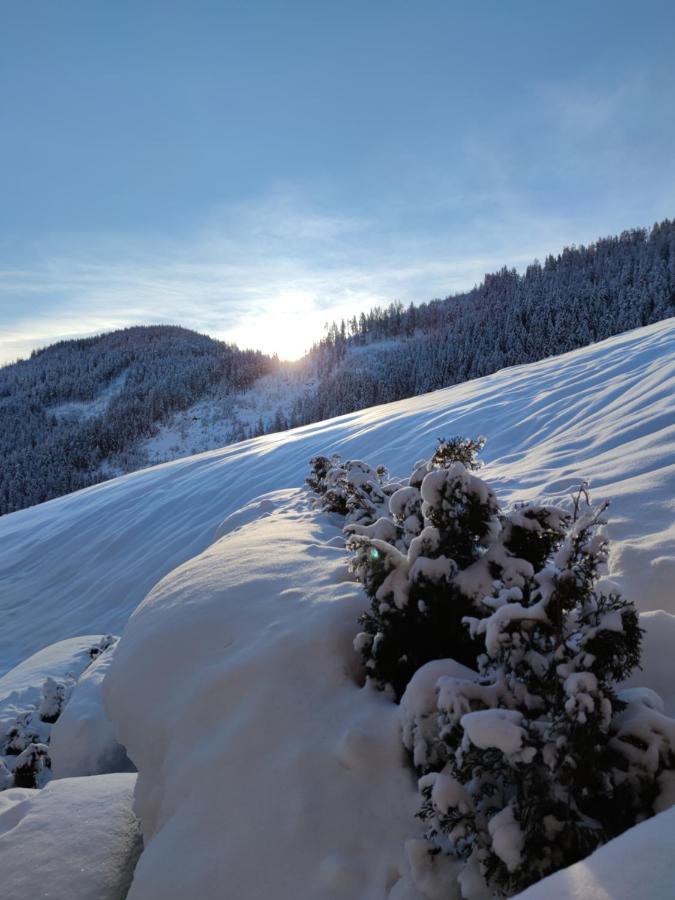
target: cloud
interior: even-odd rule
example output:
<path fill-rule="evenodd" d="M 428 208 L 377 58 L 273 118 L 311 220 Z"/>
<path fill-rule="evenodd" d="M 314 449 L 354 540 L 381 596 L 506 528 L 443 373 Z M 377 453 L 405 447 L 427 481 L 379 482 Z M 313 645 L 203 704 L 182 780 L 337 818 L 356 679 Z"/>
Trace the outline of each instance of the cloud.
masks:
<path fill-rule="evenodd" d="M 43 249 L 42 257 L 25 267 L 12 266 L 0 271 L 0 357 L 6 361 L 33 347 L 64 338 L 142 323 L 176 322 L 223 338 L 257 344 L 262 349 L 296 356 L 321 334 L 324 321 L 394 300 L 424 300 L 472 285 L 494 261 L 494 257 L 472 250 L 461 236 L 436 235 L 431 228 L 424 241 L 407 241 L 404 228 L 392 241 L 388 219 L 349 217 L 319 210 L 285 190 L 252 204 L 219 209 L 191 233 L 175 237 L 77 237 Z M 293 319 L 298 335 L 290 347 L 288 329 L 279 337 L 279 317 Z"/>

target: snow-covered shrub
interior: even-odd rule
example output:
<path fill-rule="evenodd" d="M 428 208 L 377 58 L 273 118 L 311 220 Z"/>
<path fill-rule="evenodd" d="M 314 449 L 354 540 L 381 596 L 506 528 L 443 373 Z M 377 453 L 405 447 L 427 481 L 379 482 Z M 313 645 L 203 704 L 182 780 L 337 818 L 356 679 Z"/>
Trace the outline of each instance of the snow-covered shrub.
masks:
<path fill-rule="evenodd" d="M 422 512 L 422 499 L 419 487 L 409 484 L 398 489 L 391 497 L 389 503 L 389 510 L 391 519 L 397 528 L 395 542 L 399 549 L 406 550 L 414 538 L 418 536 L 424 527 L 424 518 Z M 353 533 L 357 533 L 356 529 L 351 529 Z"/>
<path fill-rule="evenodd" d="M 310 474 L 305 480 L 308 486 L 316 493 L 320 495 L 324 495 L 327 489 L 326 480 L 328 473 L 333 466 L 339 463 L 340 457 L 335 455 L 331 457 L 320 455 L 310 459 Z"/>
<path fill-rule="evenodd" d="M 485 445 L 486 439 L 483 435 L 475 439 L 455 436 L 448 439 L 440 439 L 434 454 L 429 462 L 430 468 L 448 468 L 453 462 L 461 462 L 468 470 L 475 470 L 480 468 L 482 464 L 478 457 Z"/>
<path fill-rule="evenodd" d="M 369 674 L 380 687 L 391 686 L 398 699 L 415 671 L 429 660 L 449 657 L 474 668 L 481 642 L 462 625 L 464 617 L 478 614 L 483 598 L 494 591 L 497 582 L 502 592 L 525 587 L 536 566 L 561 541 L 566 515 L 557 508 L 531 504 L 518 507 L 507 514 L 501 512 L 491 488 L 472 471 L 480 467 L 476 456 L 486 440 L 454 438 L 441 441 L 429 461 L 416 464 L 408 484 L 395 491 L 389 499 L 390 519 L 382 517 L 370 525 L 348 524 L 347 547 L 353 552 L 352 567 L 370 599 L 372 608 L 360 620 L 364 630 L 357 636 L 355 646 L 362 655 Z"/>
<path fill-rule="evenodd" d="M 111 634 L 103 635 L 100 640 L 90 648 L 89 653 L 92 660 L 94 660 L 105 651 L 116 644 L 119 639 Z"/>
<path fill-rule="evenodd" d="M 18 715 L 16 719 L 16 723 L 8 729 L 4 745 L 1 749 L 1 752 L 6 755 L 19 755 L 32 743 L 39 740 L 40 736 L 38 732 L 41 730 L 34 720 L 32 711 L 27 711 Z"/>
<path fill-rule="evenodd" d="M 635 607 L 616 593 L 603 593 L 597 583 L 607 558 L 607 542 L 602 531 L 604 506 L 593 510 L 584 489 L 580 491 L 560 546 L 557 530 L 564 518 L 519 510 L 502 527 L 504 538 L 541 561 L 548 546 L 555 551 L 536 569 L 520 571 L 517 582 L 508 587 L 498 583 L 484 601 L 483 615 L 467 616 L 466 624 L 473 639 L 482 641 L 478 679 L 442 676 L 436 682 L 437 730 L 435 738 L 425 722 L 426 759 L 415 759 L 419 769 L 437 768 L 419 779 L 424 800 L 421 812 L 430 840 L 468 861 L 460 883 L 466 900 L 513 894 L 561 867 L 572 864 L 653 811 L 660 791 L 671 789 L 675 742 L 675 722 L 666 718 L 651 692 L 618 696 L 614 687 L 639 663 L 641 632 Z"/>
<path fill-rule="evenodd" d="M 381 465 L 375 468 L 360 460 L 341 460 L 340 456 L 335 455 L 331 457 L 319 456 L 310 460 L 311 474 L 305 481 L 319 496 L 321 506 L 324 510 L 337 513 L 346 517 L 348 521 L 363 524 L 371 524 L 384 514 L 388 514 L 388 499 L 401 485 L 397 482 L 389 482 L 387 468 Z"/>
<path fill-rule="evenodd" d="M 46 779 L 45 770 L 50 768 L 51 764 L 48 752 L 48 745 L 41 743 L 32 743 L 18 756 L 14 769 L 14 787 L 35 788 L 42 787 Z"/>
<path fill-rule="evenodd" d="M 74 678 L 67 678 L 59 682 L 50 676 L 45 681 L 42 690 L 42 699 L 38 710 L 39 718 L 44 722 L 52 724 L 56 722 L 60 715 L 69 697 L 76 682 Z"/>
<path fill-rule="evenodd" d="M 461 623 L 463 617 L 475 611 L 473 602 L 481 596 L 480 584 L 485 572 L 473 584 L 469 570 L 479 562 L 500 531 L 496 498 L 488 486 L 459 462 L 451 462 L 448 468 L 428 468 L 419 489 L 412 484 L 393 494 L 390 504 L 400 540 L 386 540 L 374 534 L 375 526 L 382 532 L 385 526 L 377 522 L 370 534 L 364 529 L 349 528 L 348 546 L 354 554 L 352 566 L 371 601 L 371 609 L 360 619 L 364 630 L 357 636 L 355 645 L 362 655 L 369 674 L 381 688 L 390 684 L 398 699 L 415 671 L 428 660 L 449 657 L 469 665 L 475 665 L 476 644 Z"/>
<path fill-rule="evenodd" d="M 345 530 L 348 534 L 380 539 L 390 542 L 403 552 L 408 549 L 412 540 L 419 535 L 425 525 L 422 509 L 423 500 L 420 489 L 425 476 L 434 469 L 447 468 L 455 462 L 461 462 L 467 469 L 475 470 L 483 464 L 476 458 L 486 441 L 482 436 L 477 439 L 454 437 L 450 439 L 440 439 L 436 450 L 431 459 L 417 462 L 407 483 L 399 486 L 391 482 L 386 485 L 389 496 L 388 506 L 381 518 L 370 525 L 365 525 L 361 522 L 348 524 Z M 352 543 L 352 549 L 358 554 L 359 541 Z M 397 527 L 392 529 L 391 522 Z"/>

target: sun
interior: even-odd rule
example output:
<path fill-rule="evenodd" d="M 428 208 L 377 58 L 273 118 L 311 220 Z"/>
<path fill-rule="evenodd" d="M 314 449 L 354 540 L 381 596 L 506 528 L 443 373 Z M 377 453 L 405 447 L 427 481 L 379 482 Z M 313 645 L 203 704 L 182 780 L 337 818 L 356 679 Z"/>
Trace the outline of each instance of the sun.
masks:
<path fill-rule="evenodd" d="M 241 348 L 248 347 L 260 350 L 268 354 L 276 354 L 280 359 L 291 361 L 301 358 L 313 344 L 319 341 L 323 334 L 327 313 L 316 308 L 314 297 L 309 293 L 297 291 L 283 291 L 261 313 L 246 319 L 231 333 L 231 337 Z"/>

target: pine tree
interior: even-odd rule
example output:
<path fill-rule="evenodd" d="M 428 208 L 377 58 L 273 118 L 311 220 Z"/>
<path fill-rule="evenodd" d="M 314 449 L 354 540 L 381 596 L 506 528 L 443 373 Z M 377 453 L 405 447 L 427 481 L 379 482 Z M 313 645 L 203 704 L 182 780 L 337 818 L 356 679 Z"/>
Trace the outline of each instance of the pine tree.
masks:
<path fill-rule="evenodd" d="M 461 881 L 465 899 L 511 895 L 559 868 L 570 865 L 653 810 L 661 774 L 674 766 L 675 726 L 645 696 L 621 698 L 615 688 L 639 662 L 641 632 L 635 607 L 618 594 L 599 591 L 597 581 L 607 559 L 607 542 L 602 532 L 604 507 L 592 509 L 584 488 L 578 493 L 562 544 L 518 588 L 497 584 L 481 615 L 466 620 L 471 636 L 484 644 L 476 679 L 441 678 L 438 682 L 438 729 L 434 760 L 445 759 L 443 770 L 423 775 L 419 783 L 424 799 L 421 812 L 430 839 L 440 847 L 450 847 L 469 862 Z M 548 540 L 545 527 L 543 542 L 532 555 L 542 558 Z"/>
<path fill-rule="evenodd" d="M 477 644 L 461 625 L 463 617 L 475 612 L 474 604 L 494 576 L 490 563 L 499 564 L 487 554 L 500 533 L 497 500 L 487 485 L 465 467 L 477 467 L 476 454 L 485 441 L 442 440 L 431 460 L 416 466 L 407 484 L 392 495 L 389 506 L 395 532 L 387 539 L 385 530 L 392 525 L 380 520 L 369 527 L 348 526 L 348 548 L 355 554 L 351 565 L 371 601 L 371 609 L 361 619 L 363 630 L 354 641 L 370 675 L 381 688 L 390 686 L 399 699 L 413 673 L 427 661 L 448 656 L 475 666 Z"/>
<path fill-rule="evenodd" d="M 350 460 L 342 461 L 339 455 L 329 457 L 318 456 L 310 460 L 311 475 L 305 481 L 313 491 L 318 494 L 322 508 L 327 511 L 339 513 L 349 522 L 359 523 L 368 525 L 376 521 L 388 508 L 389 497 L 400 487 L 399 483 L 390 481 L 386 467 L 380 466 L 374 468 L 361 460 Z"/>

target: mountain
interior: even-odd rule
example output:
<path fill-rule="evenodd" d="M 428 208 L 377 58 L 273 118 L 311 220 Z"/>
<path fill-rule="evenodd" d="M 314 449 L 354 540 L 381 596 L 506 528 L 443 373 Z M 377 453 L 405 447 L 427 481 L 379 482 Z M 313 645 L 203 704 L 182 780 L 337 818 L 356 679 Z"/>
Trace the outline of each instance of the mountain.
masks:
<path fill-rule="evenodd" d="M 648 230 L 636 229 L 580 247 L 567 247 L 558 255 L 531 264 L 522 275 L 506 268 L 488 276 L 472 291 L 404 309 L 399 303 L 333 326 L 315 351 L 320 377 L 316 389 L 292 405 L 290 415 L 291 424 L 303 424 L 359 408 L 424 393 L 494 372 L 504 367 L 532 362 L 589 344 L 675 314 L 675 221 L 665 221 Z"/>
<path fill-rule="evenodd" d="M 162 425 L 153 437 L 142 443 L 141 453 L 153 463 L 216 448 L 234 440 L 309 423 L 372 405 L 414 396 L 491 373 L 508 366 L 537 361 L 675 314 L 675 223 L 666 220 L 649 231 L 640 228 L 582 247 L 566 248 L 561 254 L 530 265 L 522 276 L 508 268 L 487 277 L 472 291 L 404 309 L 400 303 L 373 309 L 349 321 L 333 324 L 302 362 L 259 378 L 249 389 L 220 398 L 207 397 Z"/>
<path fill-rule="evenodd" d="M 47 656 L 25 658 L 49 643 L 122 631 L 98 680 L 78 681 L 67 707 L 84 711 L 52 726 L 73 777 L 85 758 L 88 777 L 51 782 L 43 803 L 12 792 L 0 811 L 0 857 L 23 868 L 23 887 L 39 881 L 15 822 L 29 811 L 45 833 L 84 829 L 73 806 L 54 818 L 53 790 L 77 792 L 111 777 L 90 763 L 98 751 L 83 724 L 96 720 L 120 741 L 139 770 L 134 799 L 145 841 L 129 895 L 130 900 L 238 897 L 418 900 L 452 895 L 442 863 L 432 863 L 420 841 L 415 780 L 400 748 L 398 707 L 383 694 L 360 684 L 358 659 L 350 645 L 367 598 L 347 571 L 339 517 L 317 510 L 303 482 L 309 458 L 324 452 L 386 464 L 393 474 L 403 474 L 445 434 L 487 435 L 484 475 L 505 505 L 536 498 L 559 500 L 586 478 L 596 499 L 610 499 L 611 581 L 639 607 L 645 632 L 643 668 L 630 683 L 660 692 L 669 715 L 675 714 L 675 605 L 672 591 L 675 563 L 672 499 L 675 488 L 675 322 L 672 318 L 557 357 L 504 370 L 451 388 L 252 440 L 127 475 L 0 519 L 0 658 L 2 714 L 17 716 L 19 685 L 35 679 L 59 656 L 66 671 L 74 648 L 57 643 Z M 589 900 L 632 898 L 638 877 L 641 897 L 668 897 L 673 879 L 662 836 L 673 837 L 673 814 L 664 812 L 603 848 L 584 865 L 552 877 L 546 896 L 571 898 L 578 883 Z M 70 873 L 74 900 L 92 890 L 60 844 L 45 860 L 64 878 Z M 102 781 L 101 794 L 111 798 L 111 782 Z M 127 779 L 114 797 L 127 797 Z"/>
<path fill-rule="evenodd" d="M 64 342 L 36 353 L 28 360 L 0 369 L 0 515 L 143 466 L 215 448 L 251 437 L 321 420 L 369 406 L 410 397 L 495 372 L 503 367 L 533 362 L 675 314 L 675 222 L 667 220 L 648 230 L 638 228 L 584 247 L 572 247 L 531 266 L 521 275 L 508 268 L 489 276 L 471 291 L 405 309 L 397 302 L 331 326 L 326 335 L 300 362 L 291 364 L 173 327 L 136 328 L 84 340 Z"/>
<path fill-rule="evenodd" d="M 187 408 L 215 385 L 221 393 L 241 389 L 274 368 L 275 361 L 255 351 L 246 351 L 176 326 L 135 327 L 91 338 L 62 342 L 33 353 L 31 358 L 0 369 L 0 515 L 55 497 L 104 479 L 112 471 L 137 468 L 145 461 L 136 455 L 139 444 L 175 411 Z"/>

